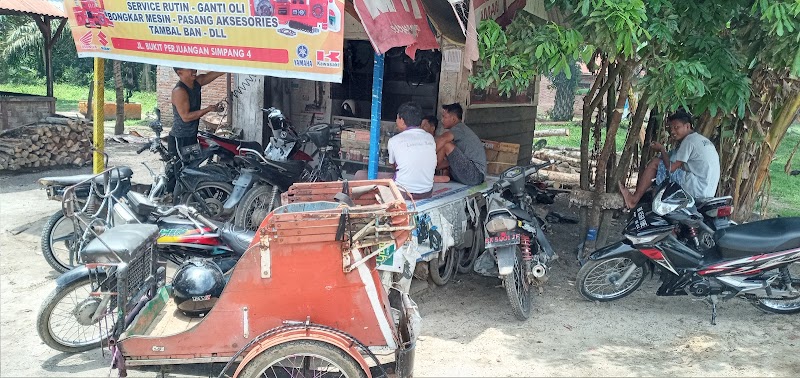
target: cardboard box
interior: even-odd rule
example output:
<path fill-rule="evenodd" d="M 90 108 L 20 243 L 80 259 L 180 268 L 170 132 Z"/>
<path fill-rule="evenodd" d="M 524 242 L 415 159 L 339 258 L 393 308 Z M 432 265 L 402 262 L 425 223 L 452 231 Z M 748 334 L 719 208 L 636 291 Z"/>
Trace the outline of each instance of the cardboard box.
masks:
<path fill-rule="evenodd" d="M 486 140 L 482 140 L 484 144 L 487 160 L 487 174 L 494 175 L 500 174 L 507 169 L 516 165 L 518 160 L 520 145 L 518 144 L 509 143 Z"/>

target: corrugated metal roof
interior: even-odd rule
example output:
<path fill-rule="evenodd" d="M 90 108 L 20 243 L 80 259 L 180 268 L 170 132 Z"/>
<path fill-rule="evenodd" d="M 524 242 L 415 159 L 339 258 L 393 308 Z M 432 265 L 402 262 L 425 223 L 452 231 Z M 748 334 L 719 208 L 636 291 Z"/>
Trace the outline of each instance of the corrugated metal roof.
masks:
<path fill-rule="evenodd" d="M 56 5 L 49 1 L 43 0 L 0 0 L 0 14 L 16 13 L 16 12 L 28 14 L 41 15 L 58 18 L 67 18 L 65 12 Z"/>

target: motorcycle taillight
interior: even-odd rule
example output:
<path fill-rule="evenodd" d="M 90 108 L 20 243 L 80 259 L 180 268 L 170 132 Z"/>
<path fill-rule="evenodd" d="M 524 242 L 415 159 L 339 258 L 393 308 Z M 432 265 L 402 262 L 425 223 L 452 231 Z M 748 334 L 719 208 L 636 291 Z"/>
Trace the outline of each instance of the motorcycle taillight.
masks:
<path fill-rule="evenodd" d="M 732 206 L 723 206 L 717 209 L 717 217 L 727 217 L 731 215 L 732 213 Z"/>

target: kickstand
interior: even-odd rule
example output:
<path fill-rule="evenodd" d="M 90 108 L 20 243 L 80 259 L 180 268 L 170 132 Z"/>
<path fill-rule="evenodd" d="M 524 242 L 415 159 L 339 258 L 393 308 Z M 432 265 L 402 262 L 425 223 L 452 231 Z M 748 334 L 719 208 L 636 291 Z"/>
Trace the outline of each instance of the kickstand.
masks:
<path fill-rule="evenodd" d="M 712 313 L 711 322 L 712 325 L 716 325 L 717 309 L 717 307 L 718 299 L 716 295 L 711 295 L 710 297 L 712 309 Z"/>

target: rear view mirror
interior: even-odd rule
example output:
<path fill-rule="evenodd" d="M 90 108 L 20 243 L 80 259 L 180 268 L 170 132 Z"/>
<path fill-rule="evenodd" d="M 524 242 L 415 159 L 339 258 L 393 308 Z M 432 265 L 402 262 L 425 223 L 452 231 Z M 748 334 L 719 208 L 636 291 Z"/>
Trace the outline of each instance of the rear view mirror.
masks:
<path fill-rule="evenodd" d="M 536 141 L 533 147 L 533 151 L 537 151 L 544 148 L 547 144 L 547 140 L 545 139 L 538 139 L 540 140 Z"/>

